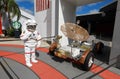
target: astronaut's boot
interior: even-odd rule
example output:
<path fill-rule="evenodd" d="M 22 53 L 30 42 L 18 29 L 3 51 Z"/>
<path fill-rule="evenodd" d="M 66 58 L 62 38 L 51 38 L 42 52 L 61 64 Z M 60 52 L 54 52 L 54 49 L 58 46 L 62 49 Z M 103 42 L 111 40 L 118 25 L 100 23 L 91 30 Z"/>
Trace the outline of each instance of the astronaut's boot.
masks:
<path fill-rule="evenodd" d="M 37 63 L 39 61 L 37 60 L 36 59 L 35 53 L 32 53 L 31 60 L 33 63 Z"/>
<path fill-rule="evenodd" d="M 25 54 L 26 65 L 29 67 L 33 66 L 32 65 L 30 62 L 30 54 Z"/>

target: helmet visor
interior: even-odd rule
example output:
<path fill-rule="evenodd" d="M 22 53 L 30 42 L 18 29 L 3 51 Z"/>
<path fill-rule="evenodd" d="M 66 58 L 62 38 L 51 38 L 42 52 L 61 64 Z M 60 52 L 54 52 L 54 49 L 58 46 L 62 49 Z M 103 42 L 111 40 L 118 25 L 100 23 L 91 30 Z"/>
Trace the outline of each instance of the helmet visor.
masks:
<path fill-rule="evenodd" d="M 27 29 L 36 30 L 36 25 L 29 25 L 28 24 Z"/>

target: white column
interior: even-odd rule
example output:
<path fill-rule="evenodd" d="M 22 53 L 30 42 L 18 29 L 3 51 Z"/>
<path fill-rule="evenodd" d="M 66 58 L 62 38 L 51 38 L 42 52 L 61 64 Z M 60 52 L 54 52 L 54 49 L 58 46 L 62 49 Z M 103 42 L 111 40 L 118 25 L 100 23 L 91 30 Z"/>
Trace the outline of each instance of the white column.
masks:
<path fill-rule="evenodd" d="M 65 0 L 59 0 L 59 14 L 58 27 L 59 27 L 58 30 L 58 34 L 61 35 L 62 35 L 62 40 L 61 38 L 60 42 L 62 46 L 70 44 L 69 43 L 69 41 L 67 37 L 62 33 L 61 29 L 61 25 L 62 25 L 67 22 L 74 23 L 75 23 L 75 19 L 76 17 L 75 12 L 76 6 L 75 6 L 69 2 L 68 2 Z"/>
<path fill-rule="evenodd" d="M 115 66 L 120 68 L 120 0 L 118 0 L 117 8 L 116 15 L 115 23 L 113 37 L 112 46 L 109 59 L 109 64 L 117 63 L 114 65 L 117 65 Z"/>

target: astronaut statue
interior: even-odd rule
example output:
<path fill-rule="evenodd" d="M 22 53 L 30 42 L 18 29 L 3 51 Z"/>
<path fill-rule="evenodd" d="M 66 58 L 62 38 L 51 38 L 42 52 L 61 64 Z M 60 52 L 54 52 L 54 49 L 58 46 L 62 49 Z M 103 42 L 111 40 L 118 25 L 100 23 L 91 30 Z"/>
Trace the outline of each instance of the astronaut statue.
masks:
<path fill-rule="evenodd" d="M 32 65 L 31 61 L 32 62 L 35 63 L 39 62 L 36 60 L 35 51 L 36 48 L 39 42 L 40 45 L 40 41 L 41 37 L 40 35 L 36 30 L 36 28 L 37 24 L 35 20 L 32 20 L 30 19 L 26 21 L 23 27 L 26 29 L 22 29 L 22 32 L 20 36 L 20 39 L 24 41 L 24 45 L 25 57 L 26 65 L 29 67 L 33 66 Z"/>

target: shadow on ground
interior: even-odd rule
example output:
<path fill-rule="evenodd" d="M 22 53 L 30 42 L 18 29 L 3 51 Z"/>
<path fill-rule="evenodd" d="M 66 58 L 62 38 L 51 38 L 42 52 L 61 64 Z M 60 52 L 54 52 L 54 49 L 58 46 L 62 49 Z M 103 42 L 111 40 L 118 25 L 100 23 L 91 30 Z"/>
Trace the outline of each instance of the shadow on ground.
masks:
<path fill-rule="evenodd" d="M 74 62 L 73 63 L 71 59 L 66 59 L 60 58 L 56 56 L 51 56 L 52 60 L 53 60 L 60 63 L 64 62 L 71 63 L 74 68 L 79 68 L 77 69 L 83 70 L 81 65 Z"/>
<path fill-rule="evenodd" d="M 105 45 L 102 51 L 102 52 L 99 53 L 95 53 L 95 58 L 107 64 L 108 64 L 109 60 L 109 58 L 111 47 L 106 46 Z"/>

